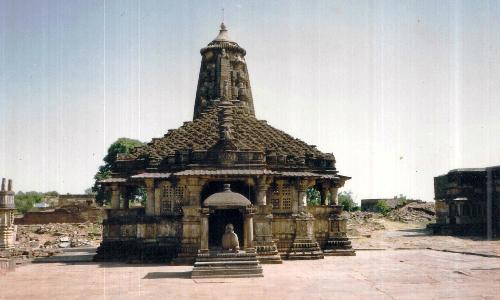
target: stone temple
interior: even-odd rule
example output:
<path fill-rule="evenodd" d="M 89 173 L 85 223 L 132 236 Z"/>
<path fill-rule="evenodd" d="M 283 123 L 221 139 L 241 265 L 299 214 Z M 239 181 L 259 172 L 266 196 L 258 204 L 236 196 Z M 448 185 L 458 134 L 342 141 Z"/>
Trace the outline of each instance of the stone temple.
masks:
<path fill-rule="evenodd" d="M 203 270 L 203 263 L 210 265 L 210 261 L 224 260 L 226 256 L 232 261 L 243 260 L 264 263 L 280 263 L 282 259 L 321 259 L 325 255 L 355 255 L 346 234 L 346 221 L 341 215 L 342 210 L 337 201 L 337 191 L 350 177 L 340 175 L 335 166 L 335 157 L 283 132 L 256 118 L 249 76 L 245 59 L 246 51 L 229 37 L 226 27 L 223 23 L 216 38 L 200 51 L 202 58 L 192 120 L 141 147 L 136 148 L 128 154 L 119 155 L 111 177 L 100 182 L 111 190 L 111 206 L 103 223 L 103 241 L 98 250 L 96 260 L 169 261 L 191 263 L 196 260 L 195 269 Z M 129 208 L 129 190 L 141 186 L 147 191 L 146 207 Z M 238 240 L 239 248 L 236 252 L 222 249 L 222 239 L 227 229 L 234 230 L 233 240 Z M 306 190 L 313 187 L 321 194 L 321 205 L 308 206 Z"/>

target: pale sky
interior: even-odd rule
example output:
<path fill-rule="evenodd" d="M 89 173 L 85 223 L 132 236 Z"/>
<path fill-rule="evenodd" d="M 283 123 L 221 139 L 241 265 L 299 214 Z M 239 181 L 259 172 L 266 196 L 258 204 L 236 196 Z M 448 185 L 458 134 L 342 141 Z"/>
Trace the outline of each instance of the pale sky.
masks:
<path fill-rule="evenodd" d="M 92 179 L 109 145 L 119 137 L 127 137 L 148 141 L 191 119 L 201 58 L 199 50 L 216 36 L 221 19 L 221 7 L 225 6 L 225 21 L 231 37 L 247 50 L 247 60 L 257 117 L 288 133 L 335 155 L 339 172 L 352 178 L 344 188 L 352 191 L 358 200 L 364 198 L 389 197 L 399 194 L 426 200 L 433 200 L 433 177 L 461 167 L 481 167 L 500 164 L 500 1 L 224 1 L 38 1 L 0 0 L 0 177 L 14 178 L 15 190 L 57 191 L 61 193 L 81 193 L 92 184 Z"/>

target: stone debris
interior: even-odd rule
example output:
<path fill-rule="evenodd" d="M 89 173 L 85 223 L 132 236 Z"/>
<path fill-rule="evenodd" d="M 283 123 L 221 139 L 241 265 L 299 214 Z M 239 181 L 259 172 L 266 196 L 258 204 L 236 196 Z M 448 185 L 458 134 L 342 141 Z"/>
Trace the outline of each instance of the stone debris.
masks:
<path fill-rule="evenodd" d="M 384 217 L 382 214 L 378 213 L 359 211 L 353 212 L 344 212 L 345 217 L 348 218 L 347 225 L 347 230 L 348 236 L 364 236 L 369 237 L 372 231 L 384 230 L 385 228 L 382 221 Z"/>
<path fill-rule="evenodd" d="M 80 224 L 54 224 L 32 225 L 18 225 L 17 232 L 16 241 L 13 249 L 4 250 L 0 251 L 0 258 L 13 257 L 22 260 L 40 257 L 47 257 L 62 253 L 62 248 L 89 247 L 96 247 L 101 243 L 102 227 L 100 224 L 88 223 Z"/>
<path fill-rule="evenodd" d="M 410 203 L 404 206 L 398 208 L 391 211 L 387 214 L 387 218 L 390 220 L 408 223 L 418 223 L 429 222 L 435 219 L 435 207 L 433 202 L 425 202 L 421 203 Z"/>
<path fill-rule="evenodd" d="M 348 218 L 347 226 L 348 234 L 350 236 L 361 236 L 370 237 L 372 232 L 377 231 L 385 230 L 386 226 L 383 224 L 387 221 L 416 224 L 429 223 L 435 219 L 434 202 L 423 202 L 421 203 L 411 203 L 397 208 L 384 215 L 380 213 L 362 211 L 348 212 L 344 212 L 344 216 Z"/>

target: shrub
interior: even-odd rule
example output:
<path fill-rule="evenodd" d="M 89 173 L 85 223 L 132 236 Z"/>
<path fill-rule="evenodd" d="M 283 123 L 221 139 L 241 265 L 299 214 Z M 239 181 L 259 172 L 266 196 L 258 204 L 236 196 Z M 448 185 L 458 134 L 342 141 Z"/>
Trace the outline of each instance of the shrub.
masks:
<path fill-rule="evenodd" d="M 390 211 L 392 210 L 390 206 L 386 203 L 386 201 L 381 200 L 376 203 L 374 209 L 375 207 L 375 211 L 381 213 L 385 215 L 386 214 Z"/>
<path fill-rule="evenodd" d="M 339 204 L 343 206 L 343 210 L 348 211 L 358 211 L 359 209 L 359 207 L 356 202 L 355 203 L 352 197 L 352 192 L 348 191 L 344 191 L 338 194 L 338 200 Z"/>
<path fill-rule="evenodd" d="M 16 209 L 17 211 L 24 214 L 33 208 L 34 204 L 39 203 L 42 201 L 43 197 L 43 193 L 35 192 L 33 191 L 24 193 L 20 190 L 15 196 L 15 200 L 14 198 Z"/>

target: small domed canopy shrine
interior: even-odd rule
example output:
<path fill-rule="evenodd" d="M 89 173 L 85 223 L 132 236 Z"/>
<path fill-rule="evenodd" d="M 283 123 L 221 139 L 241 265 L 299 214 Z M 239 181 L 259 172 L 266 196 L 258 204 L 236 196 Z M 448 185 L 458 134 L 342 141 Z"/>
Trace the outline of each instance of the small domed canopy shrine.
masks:
<path fill-rule="evenodd" d="M 206 207 L 218 207 L 222 208 L 233 207 L 246 207 L 252 205 L 250 201 L 244 196 L 238 193 L 235 193 L 230 190 L 230 185 L 225 183 L 224 187 L 224 191 L 217 193 L 213 194 L 206 199 L 202 204 Z"/>
<path fill-rule="evenodd" d="M 260 262 L 280 262 L 282 258 L 295 259 L 321 258 L 325 255 L 354 255 L 346 235 L 346 220 L 340 216 L 341 208 L 337 202 L 337 191 L 350 178 L 337 173 L 334 154 L 324 152 L 256 118 L 247 65 L 245 59 L 246 51 L 230 38 L 226 26 L 223 23 L 216 38 L 200 51 L 202 57 L 194 108 L 193 119 L 127 154 L 119 155 L 111 177 L 100 182 L 110 188 L 111 206 L 104 224 L 103 242 L 98 250 L 97 259 L 125 259 L 136 258 L 158 260 L 192 261 L 198 253 L 215 249 L 220 234 L 228 223 L 235 223 L 235 233 L 245 242 L 244 251 L 255 250 Z M 129 190 L 143 186 L 147 195 L 145 207 L 129 208 Z M 321 205 L 308 206 L 306 190 L 314 187 L 321 195 Z M 231 184 L 231 190 L 223 191 L 224 184 Z"/>

